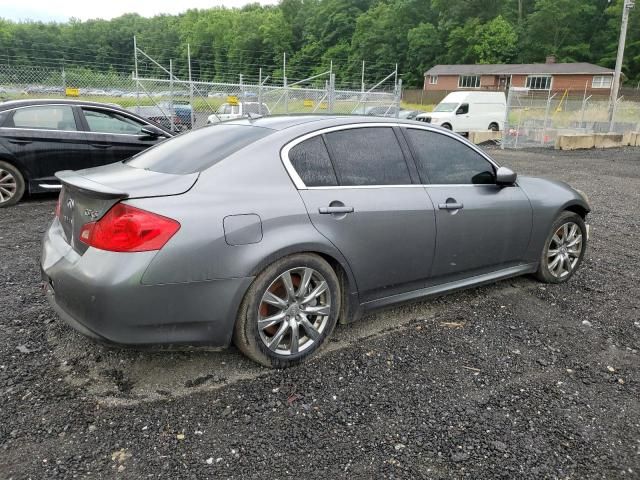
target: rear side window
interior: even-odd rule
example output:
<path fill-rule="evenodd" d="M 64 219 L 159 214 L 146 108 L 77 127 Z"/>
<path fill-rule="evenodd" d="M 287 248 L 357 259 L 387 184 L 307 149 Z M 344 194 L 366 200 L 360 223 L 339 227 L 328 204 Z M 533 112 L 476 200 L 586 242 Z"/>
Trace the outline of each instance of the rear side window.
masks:
<path fill-rule="evenodd" d="M 186 174 L 203 171 L 250 144 L 265 137 L 273 132 L 273 130 L 254 126 L 234 125 L 214 125 L 189 132 L 165 141 L 131 158 L 126 163 L 132 167 L 170 174 Z"/>
<path fill-rule="evenodd" d="M 72 131 L 77 130 L 76 124 L 71 106 L 55 105 L 47 105 L 45 106 L 32 106 L 20 108 L 14 111 L 12 118 L 7 126 L 18 128 Z"/>
<path fill-rule="evenodd" d="M 392 128 L 386 127 L 369 127 L 337 131 L 326 134 L 327 143 L 330 149 L 339 184 L 345 186 L 388 185 L 403 185 L 412 183 L 402 150 Z"/>
<path fill-rule="evenodd" d="M 337 186 L 337 179 L 326 148 L 323 140 L 321 136 L 315 136 L 296 145 L 289 152 L 289 158 L 291 163 L 307 187 L 328 186 Z"/>
<path fill-rule="evenodd" d="M 104 133 L 127 134 L 136 135 L 140 134 L 143 124 L 118 113 L 98 110 L 87 109 L 83 108 L 84 115 L 89 127 L 90 131 L 95 132 Z"/>
<path fill-rule="evenodd" d="M 495 184 L 495 172 L 492 164 L 474 150 L 460 141 L 446 135 L 430 131 L 414 129 L 405 129 L 407 137 L 412 147 L 417 164 L 418 171 L 423 183 L 438 184 Z"/>

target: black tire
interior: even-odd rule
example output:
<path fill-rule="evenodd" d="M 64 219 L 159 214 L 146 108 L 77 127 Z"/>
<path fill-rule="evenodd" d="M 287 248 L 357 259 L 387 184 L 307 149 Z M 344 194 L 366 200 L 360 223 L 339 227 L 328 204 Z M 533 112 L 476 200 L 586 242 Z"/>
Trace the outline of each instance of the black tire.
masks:
<path fill-rule="evenodd" d="M 495 132 L 499 131 L 499 125 L 497 123 L 493 122 L 489 125 L 489 130 L 491 131 L 495 131 Z"/>
<path fill-rule="evenodd" d="M 327 262 L 316 254 L 295 254 L 283 258 L 270 265 L 259 274 L 249 288 L 240 306 L 233 333 L 233 342 L 247 357 L 262 365 L 272 368 L 286 368 L 300 363 L 310 356 L 321 347 L 334 330 L 341 308 L 341 291 L 339 282 L 335 272 Z M 307 347 L 294 355 L 291 345 L 287 354 L 280 354 L 269 348 L 263 339 L 266 329 L 259 329 L 258 322 L 264 307 L 272 308 L 263 301 L 263 296 L 269 291 L 275 294 L 272 288 L 285 272 L 290 272 L 292 279 L 298 278 L 298 282 L 302 281 L 296 270 L 310 268 L 318 274 L 316 281 L 321 278 L 328 284 L 324 299 L 329 298 L 329 315 L 311 316 L 307 318 L 316 318 L 315 322 L 322 322 L 320 332 L 316 340 L 307 335 L 305 327 L 298 326 L 299 335 L 305 335 L 300 340 L 312 343 L 301 343 L 299 347 Z M 287 323 L 286 319 L 270 328 L 278 329 Z M 291 334 L 289 329 L 281 342 L 288 338 L 291 343 Z M 281 308 L 276 306 L 276 310 L 285 311 Z M 276 332 L 271 339 L 277 337 Z"/>
<path fill-rule="evenodd" d="M 583 218 L 574 212 L 564 211 L 556 218 L 547 237 L 539 259 L 539 268 L 535 274 L 536 278 L 542 282 L 549 283 L 562 283 L 568 281 L 575 273 L 582 262 L 587 246 L 587 230 Z M 581 236 L 579 254 L 576 256 L 568 256 L 566 261 L 560 261 L 561 265 L 555 267 L 567 272 L 559 275 L 550 269 L 550 264 L 552 264 L 556 257 L 551 258 L 549 251 L 554 245 L 553 251 L 562 249 L 553 238 L 565 225 L 576 225 Z M 568 269 L 567 261 L 573 265 Z M 566 252 L 571 252 L 571 249 L 567 249 Z"/>
<path fill-rule="evenodd" d="M 444 128 L 450 130 L 452 130 L 452 128 L 451 124 L 447 123 L 445 123 L 441 125 Z"/>
<path fill-rule="evenodd" d="M 20 171 L 12 165 L 4 161 L 0 161 L 0 208 L 12 206 L 19 202 L 23 196 L 25 191 L 25 181 Z"/>

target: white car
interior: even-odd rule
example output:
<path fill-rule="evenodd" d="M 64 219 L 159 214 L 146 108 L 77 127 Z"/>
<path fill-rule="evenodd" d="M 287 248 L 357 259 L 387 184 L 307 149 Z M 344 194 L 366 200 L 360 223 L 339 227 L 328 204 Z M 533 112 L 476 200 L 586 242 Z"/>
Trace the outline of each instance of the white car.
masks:
<path fill-rule="evenodd" d="M 223 121 L 242 117 L 251 114 L 264 116 L 270 114 L 270 111 L 266 104 L 262 103 L 261 105 L 257 102 L 239 102 L 236 104 L 224 103 L 217 109 L 216 113 L 209 116 L 207 122 L 209 124 L 217 123 Z"/>
<path fill-rule="evenodd" d="M 503 92 L 480 92 L 458 91 L 449 94 L 436 106 L 432 112 L 417 115 L 416 120 L 439 125 L 459 133 L 467 133 L 471 131 L 484 131 L 488 130 L 499 131 L 503 130 L 506 112 L 506 100 Z"/>

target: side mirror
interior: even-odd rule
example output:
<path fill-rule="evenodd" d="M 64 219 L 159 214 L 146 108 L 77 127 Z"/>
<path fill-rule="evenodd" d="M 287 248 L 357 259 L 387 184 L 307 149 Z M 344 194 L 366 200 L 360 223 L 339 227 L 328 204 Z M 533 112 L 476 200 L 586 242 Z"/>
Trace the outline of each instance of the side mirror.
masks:
<path fill-rule="evenodd" d="M 517 174 L 509 168 L 505 167 L 499 167 L 496 173 L 496 185 L 511 186 L 515 184 L 517 178 Z"/>
<path fill-rule="evenodd" d="M 143 137 L 151 137 L 156 138 L 162 136 L 166 136 L 164 132 L 150 125 L 149 125 L 142 127 L 140 131 L 140 136 Z"/>

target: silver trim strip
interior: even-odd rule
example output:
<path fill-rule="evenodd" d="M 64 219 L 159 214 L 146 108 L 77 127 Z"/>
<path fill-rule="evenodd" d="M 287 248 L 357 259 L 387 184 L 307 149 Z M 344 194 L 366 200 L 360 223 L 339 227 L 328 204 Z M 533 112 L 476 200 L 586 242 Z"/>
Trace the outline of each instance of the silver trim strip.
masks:
<path fill-rule="evenodd" d="M 53 184 L 49 184 L 41 183 L 43 184 L 39 184 L 39 187 L 46 189 L 55 190 L 59 190 L 63 187 L 60 185 Z"/>
<path fill-rule="evenodd" d="M 359 189 L 400 188 L 431 187 L 486 187 L 486 184 L 418 184 L 396 185 L 376 185 L 354 186 L 333 186 L 307 187 L 291 163 L 289 156 L 290 150 L 297 145 L 310 138 L 335 131 L 346 130 L 358 128 L 375 127 L 384 127 L 391 128 L 396 127 L 430 131 L 439 134 L 451 137 L 455 140 L 460 142 L 471 148 L 480 155 L 497 169 L 499 165 L 478 147 L 456 133 L 438 128 L 429 127 L 429 124 L 421 125 L 393 122 L 367 122 L 365 123 L 356 123 L 331 127 L 328 127 L 305 134 L 287 143 L 281 150 L 281 159 L 286 170 L 294 184 L 298 190 L 326 190 Z"/>

